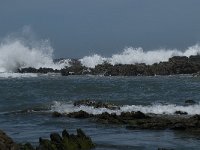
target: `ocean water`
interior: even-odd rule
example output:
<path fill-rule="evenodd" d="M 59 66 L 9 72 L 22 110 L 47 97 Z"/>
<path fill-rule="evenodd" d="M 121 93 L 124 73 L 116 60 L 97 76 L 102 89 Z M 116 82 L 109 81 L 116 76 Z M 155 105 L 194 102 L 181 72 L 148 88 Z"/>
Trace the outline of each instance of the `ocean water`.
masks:
<path fill-rule="evenodd" d="M 57 74 L 46 74 L 48 75 L 34 74 L 0 73 L 0 127 L 17 142 L 30 142 L 36 146 L 40 137 L 48 138 L 51 132 L 60 132 L 66 128 L 70 133 L 74 133 L 77 128 L 82 128 L 93 140 L 96 144 L 96 150 L 134 150 L 132 149 L 141 150 L 146 149 L 155 150 L 159 147 L 168 148 L 173 148 L 178 150 L 199 149 L 200 145 L 200 135 L 181 132 L 176 132 L 168 130 L 128 130 L 123 126 L 98 124 L 87 119 L 59 118 L 52 118 L 51 114 L 54 110 L 61 112 L 70 112 L 82 110 L 95 114 L 101 113 L 106 111 L 111 112 L 105 109 L 93 109 L 90 107 L 83 107 L 79 108 L 72 105 L 74 101 L 78 100 L 87 99 L 106 102 L 111 102 L 122 106 L 120 111 L 114 113 L 121 113 L 121 111 L 141 111 L 147 113 L 154 113 L 161 114 L 163 113 L 172 114 L 177 110 L 187 111 L 190 114 L 200 114 L 200 104 L 198 104 L 200 100 L 200 78 L 189 75 L 165 76 L 141 77 L 115 77 L 93 76 L 69 76 L 63 77 Z M 197 105 L 187 106 L 184 105 L 184 101 L 190 99 L 196 101 Z"/>

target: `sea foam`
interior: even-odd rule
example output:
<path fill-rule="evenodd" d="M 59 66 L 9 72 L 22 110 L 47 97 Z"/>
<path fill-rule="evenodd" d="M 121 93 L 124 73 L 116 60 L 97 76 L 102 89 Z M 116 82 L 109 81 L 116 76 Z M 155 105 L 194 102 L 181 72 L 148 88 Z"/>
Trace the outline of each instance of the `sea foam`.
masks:
<path fill-rule="evenodd" d="M 184 106 L 172 104 L 164 104 L 166 105 L 158 104 L 154 104 L 146 106 L 140 105 L 127 105 L 121 106 L 119 110 L 112 110 L 105 108 L 96 108 L 88 106 L 80 105 L 82 106 L 75 106 L 71 103 L 64 103 L 56 101 L 55 101 L 53 105 L 51 107 L 51 111 L 56 111 L 62 113 L 66 113 L 77 112 L 81 110 L 82 110 L 90 114 L 101 114 L 105 112 L 110 113 L 115 113 L 119 115 L 120 114 L 123 112 L 140 111 L 144 113 L 163 114 L 173 114 L 177 111 L 187 112 L 190 115 L 200 114 L 200 104 L 191 105 L 187 106 Z"/>

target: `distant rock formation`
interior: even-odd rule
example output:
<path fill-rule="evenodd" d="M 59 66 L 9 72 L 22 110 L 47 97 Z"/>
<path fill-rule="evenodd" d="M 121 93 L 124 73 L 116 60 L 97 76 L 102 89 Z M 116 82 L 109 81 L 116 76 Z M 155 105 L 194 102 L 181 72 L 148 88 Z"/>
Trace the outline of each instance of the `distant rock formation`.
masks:
<path fill-rule="evenodd" d="M 94 75 L 115 76 L 147 76 L 162 75 L 166 75 L 187 74 L 192 74 L 197 75 L 200 71 L 200 55 L 195 55 L 197 56 L 192 56 L 188 57 L 184 56 L 175 56 L 171 58 L 166 62 L 155 63 L 151 65 L 147 65 L 143 63 L 141 64 L 122 64 L 112 65 L 108 63 L 100 64 L 96 66 L 94 67 L 96 68 L 88 68 L 82 65 L 79 60 L 73 59 L 70 64 L 71 65 L 70 67 L 66 67 L 60 70 L 55 70 L 51 68 L 41 68 L 37 69 L 33 68 L 22 68 L 17 70 L 17 72 L 22 73 L 50 73 L 48 72 L 55 73 L 62 73 L 60 74 L 64 76 L 71 75 L 83 75 L 87 74 Z"/>

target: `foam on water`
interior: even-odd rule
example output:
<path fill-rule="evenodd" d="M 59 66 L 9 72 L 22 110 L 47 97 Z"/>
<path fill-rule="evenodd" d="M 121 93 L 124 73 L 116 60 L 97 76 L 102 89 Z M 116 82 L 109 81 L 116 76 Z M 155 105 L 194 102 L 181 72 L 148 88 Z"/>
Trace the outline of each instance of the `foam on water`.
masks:
<path fill-rule="evenodd" d="M 122 53 L 118 54 L 114 54 L 110 57 L 102 57 L 101 55 L 95 54 L 90 56 L 86 56 L 81 59 L 80 58 L 80 62 L 83 64 L 81 65 L 92 68 L 99 64 L 103 64 L 105 62 L 109 63 L 113 65 L 118 64 L 129 64 L 144 63 L 149 65 L 163 61 L 168 61 L 168 59 L 174 56 L 185 56 L 190 57 L 188 56 L 200 54 L 200 45 L 198 44 L 195 45 L 187 48 L 187 49 L 183 51 L 175 49 L 171 50 L 167 49 L 162 49 L 147 51 L 145 51 L 141 48 L 134 48 L 130 47 L 125 49 L 124 50 Z"/>
<path fill-rule="evenodd" d="M 144 113 L 163 114 L 173 114 L 177 111 L 181 111 L 186 112 L 190 115 L 200 114 L 200 104 L 186 106 L 182 106 L 173 104 L 168 104 L 164 105 L 160 104 L 155 104 L 147 106 L 137 105 L 127 105 L 121 106 L 119 110 L 112 110 L 105 108 L 96 108 L 87 106 L 83 106 L 83 105 L 78 107 L 73 105 L 72 103 L 63 103 L 56 101 L 55 101 L 51 108 L 51 111 L 56 111 L 62 113 L 78 112 L 78 111 L 82 110 L 90 114 L 100 114 L 105 112 L 112 113 L 121 114 L 121 112 L 122 112 L 140 111 Z"/>
<path fill-rule="evenodd" d="M 38 77 L 38 74 L 30 73 L 22 73 L 24 74 L 18 73 L 10 73 L 4 72 L 6 73 L 0 73 L 0 79 L 3 78 L 3 79 L 6 78 L 27 78 L 34 77 Z"/>

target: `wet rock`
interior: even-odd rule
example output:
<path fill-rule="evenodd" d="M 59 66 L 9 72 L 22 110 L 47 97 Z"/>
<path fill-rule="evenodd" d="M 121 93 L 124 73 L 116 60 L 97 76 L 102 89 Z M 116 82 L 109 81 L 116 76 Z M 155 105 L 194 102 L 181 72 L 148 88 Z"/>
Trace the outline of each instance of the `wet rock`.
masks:
<path fill-rule="evenodd" d="M 60 71 L 62 76 L 66 76 L 70 75 L 69 71 L 65 69 L 61 69 Z"/>
<path fill-rule="evenodd" d="M 55 111 L 52 113 L 52 117 L 58 118 L 56 117 L 60 117 L 64 116 L 60 113 Z"/>
<path fill-rule="evenodd" d="M 72 118 L 88 118 L 93 116 L 93 115 L 81 110 L 77 112 L 72 112 L 66 115 L 69 117 Z"/>
<path fill-rule="evenodd" d="M 174 115 L 175 114 L 182 115 L 187 115 L 188 113 L 187 112 L 179 111 L 175 111 Z"/>
<path fill-rule="evenodd" d="M 181 123 L 176 123 L 176 125 L 175 123 L 171 129 L 174 130 L 186 130 L 186 128 L 187 128 L 185 124 Z"/>
<path fill-rule="evenodd" d="M 95 120 L 100 123 L 107 124 L 123 124 L 126 122 L 119 117 L 119 116 L 114 113 L 110 114 L 106 112 L 103 113 L 95 116 Z"/>
<path fill-rule="evenodd" d="M 150 118 L 150 117 L 139 111 L 135 112 L 134 111 L 130 112 L 122 112 L 120 116 L 121 117 L 124 119 L 128 120 L 133 119 L 141 119 Z"/>

